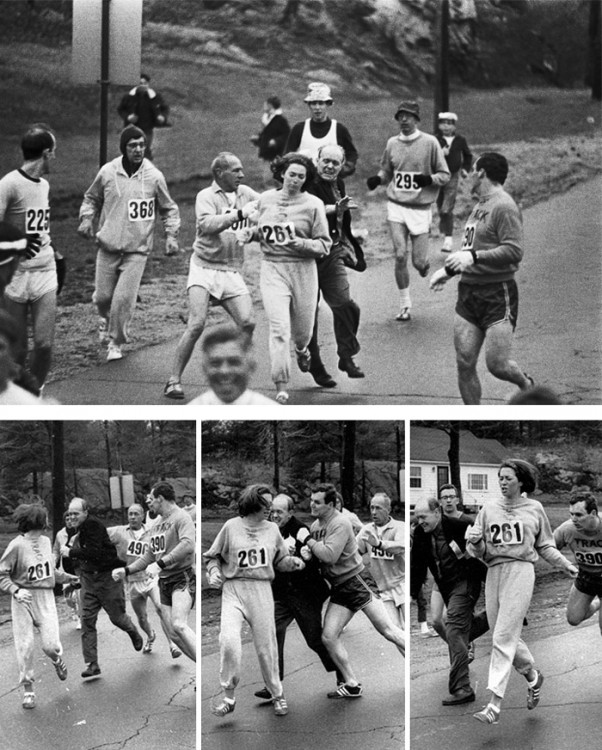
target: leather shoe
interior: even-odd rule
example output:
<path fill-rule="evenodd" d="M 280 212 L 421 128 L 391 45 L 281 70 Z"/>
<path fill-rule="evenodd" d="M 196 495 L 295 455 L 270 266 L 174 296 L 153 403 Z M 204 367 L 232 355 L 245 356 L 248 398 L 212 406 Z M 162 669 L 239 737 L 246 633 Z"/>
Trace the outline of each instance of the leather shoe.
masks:
<path fill-rule="evenodd" d="M 87 678 L 99 675 L 101 674 L 101 670 L 97 662 L 92 662 L 87 665 L 85 670 L 81 674 L 81 678 Z"/>
<path fill-rule="evenodd" d="M 351 357 L 339 359 L 338 368 L 340 370 L 347 373 L 350 378 L 364 378 L 365 376 L 364 372 L 357 366 Z"/>
<path fill-rule="evenodd" d="M 442 705 L 446 706 L 466 704 L 467 703 L 474 702 L 476 698 L 473 689 L 469 690 L 462 690 L 457 692 L 450 695 L 450 697 L 442 700 Z"/>
<path fill-rule="evenodd" d="M 310 370 L 310 373 L 318 386 L 325 388 L 334 388 L 337 384 L 330 374 L 324 369 L 323 370 L 315 371 Z"/>
<path fill-rule="evenodd" d="M 141 651 L 143 647 L 143 640 L 140 634 L 137 630 L 133 630 L 135 631 L 128 632 L 135 650 L 137 651 Z"/>
<path fill-rule="evenodd" d="M 272 695 L 269 690 L 265 687 L 260 690 L 256 691 L 255 691 L 254 695 L 259 698 L 263 700 L 266 700 L 271 701 L 272 699 Z"/>

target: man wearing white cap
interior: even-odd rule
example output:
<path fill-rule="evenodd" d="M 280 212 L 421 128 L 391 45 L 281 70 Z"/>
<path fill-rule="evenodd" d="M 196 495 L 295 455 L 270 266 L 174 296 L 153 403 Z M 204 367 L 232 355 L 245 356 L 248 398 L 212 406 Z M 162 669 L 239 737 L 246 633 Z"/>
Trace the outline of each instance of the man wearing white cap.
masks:
<path fill-rule="evenodd" d="M 457 115 L 452 112 L 441 112 L 438 116 L 438 131 L 436 136 L 442 148 L 451 176 L 449 182 L 440 189 L 436 202 L 439 213 L 439 230 L 445 236 L 442 252 L 450 252 L 452 248 L 453 222 L 453 214 L 459 183 L 460 174 L 465 179 L 468 175 L 472 166 L 472 155 L 465 137 L 456 133 Z"/>
<path fill-rule="evenodd" d="M 386 186 L 388 221 L 395 254 L 395 278 L 400 294 L 400 308 L 395 320 L 407 321 L 411 319 L 411 300 L 409 290 L 410 281 L 408 265 L 409 250 L 411 245 L 412 263 L 422 278 L 426 276 L 430 266 L 428 259 L 428 240 L 431 218 L 431 206 L 436 200 L 439 189 L 449 181 L 450 175 L 441 147 L 434 136 L 421 132 L 417 127 L 420 117 L 418 102 L 408 100 L 400 102 L 394 118 L 399 122 L 400 134 L 388 140 L 381 160 L 379 173 L 367 179 L 367 186 L 371 190 L 382 184 Z"/>
<path fill-rule="evenodd" d="M 330 118 L 327 113 L 333 102 L 330 88 L 326 83 L 314 82 L 308 85 L 308 91 L 304 100 L 308 105 L 311 113 L 311 117 L 294 125 L 287 141 L 286 152 L 301 152 L 312 158 L 316 162 L 319 149 L 325 145 L 339 145 L 345 150 L 345 163 L 340 174 L 341 178 L 345 178 L 355 172 L 358 154 L 347 128 L 336 120 Z"/>

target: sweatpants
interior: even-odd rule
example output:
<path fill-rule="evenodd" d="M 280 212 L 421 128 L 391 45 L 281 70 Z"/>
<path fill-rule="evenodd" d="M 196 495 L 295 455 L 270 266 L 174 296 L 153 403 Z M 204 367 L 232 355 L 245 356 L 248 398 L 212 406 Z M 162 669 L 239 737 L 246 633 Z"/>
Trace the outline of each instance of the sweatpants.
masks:
<path fill-rule="evenodd" d="M 59 625 L 53 589 L 28 589 L 34 600 L 30 603 L 22 603 L 11 597 L 12 626 L 19 673 L 20 684 L 34 681 L 33 659 L 34 647 L 34 621 L 40 632 L 42 649 L 52 661 L 56 661 L 63 652 L 59 634 Z"/>
<path fill-rule="evenodd" d="M 220 636 L 220 682 L 223 689 L 233 689 L 238 685 L 241 675 L 242 649 L 241 631 L 244 620 L 250 625 L 261 672 L 266 686 L 274 697 L 282 696 L 282 686 L 278 671 L 278 652 L 275 623 L 273 595 L 270 580 L 227 579 L 224 583 L 222 593 Z"/>
<path fill-rule="evenodd" d="M 512 667 L 520 674 L 526 675 L 534 665 L 534 660 L 527 646 L 521 638 L 523 623 L 531 601 L 535 579 L 534 564 L 522 561 L 512 561 L 488 567 L 485 592 L 487 617 L 492 634 L 493 643 L 489 674 L 488 689 L 503 699 Z"/>
<path fill-rule="evenodd" d="M 108 320 L 107 330 L 111 341 L 117 345 L 121 345 L 129 341 L 128 330 L 134 312 L 139 289 L 148 256 L 141 253 L 115 253 L 99 248 L 96 263 L 95 288 L 92 301 L 96 304 L 99 316 Z"/>
<path fill-rule="evenodd" d="M 264 259 L 261 264 L 260 285 L 263 303 L 269 323 L 269 348 L 271 364 L 271 378 L 274 383 L 289 381 L 291 364 L 290 347 L 291 336 L 297 350 L 301 351 L 307 347 L 312 337 L 318 294 L 318 275 L 315 261 L 312 259 L 307 262 L 274 262 Z"/>

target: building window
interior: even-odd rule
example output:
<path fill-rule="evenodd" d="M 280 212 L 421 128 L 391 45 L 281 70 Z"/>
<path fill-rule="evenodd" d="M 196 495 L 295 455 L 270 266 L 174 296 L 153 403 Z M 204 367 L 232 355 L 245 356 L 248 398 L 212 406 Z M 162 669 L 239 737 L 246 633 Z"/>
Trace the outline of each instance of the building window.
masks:
<path fill-rule="evenodd" d="M 488 489 L 487 478 L 487 474 L 468 474 L 468 489 L 476 491 L 485 491 Z"/>
<path fill-rule="evenodd" d="M 409 480 L 410 484 L 410 488 L 422 488 L 422 474 L 421 467 L 410 467 L 410 475 Z"/>

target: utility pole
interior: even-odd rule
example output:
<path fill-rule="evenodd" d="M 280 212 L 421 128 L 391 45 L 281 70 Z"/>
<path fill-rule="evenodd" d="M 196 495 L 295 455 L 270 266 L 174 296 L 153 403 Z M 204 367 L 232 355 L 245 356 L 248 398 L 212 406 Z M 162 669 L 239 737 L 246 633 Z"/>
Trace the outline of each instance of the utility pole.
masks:
<path fill-rule="evenodd" d="M 110 82 L 109 78 L 110 50 L 109 42 L 110 34 L 110 4 L 111 0 L 102 0 L 101 39 L 101 67 L 100 90 L 100 135 L 99 166 L 102 167 L 107 161 L 108 123 L 108 107 Z"/>
<path fill-rule="evenodd" d="M 449 0 L 441 0 L 441 4 L 438 21 L 438 43 L 436 67 L 436 77 L 434 103 L 433 124 L 433 132 L 437 132 L 438 122 L 438 113 L 444 111 L 449 111 L 449 19 L 450 15 L 449 4 Z"/>
<path fill-rule="evenodd" d="M 65 495 L 66 491 L 65 480 L 64 453 L 64 423 L 61 421 L 53 421 L 52 426 L 52 439 L 51 437 L 53 470 L 52 477 L 52 490 L 53 500 L 52 513 L 53 539 L 56 535 L 57 531 L 63 527 L 63 514 L 65 507 Z"/>

